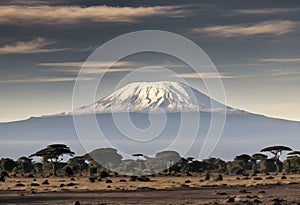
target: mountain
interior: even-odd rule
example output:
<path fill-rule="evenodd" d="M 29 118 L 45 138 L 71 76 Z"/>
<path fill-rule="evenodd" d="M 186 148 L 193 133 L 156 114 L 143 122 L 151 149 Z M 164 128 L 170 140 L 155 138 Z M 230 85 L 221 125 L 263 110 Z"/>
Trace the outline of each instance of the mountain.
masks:
<path fill-rule="evenodd" d="M 169 112 L 184 112 L 197 111 L 208 112 L 221 111 L 225 112 L 225 108 L 229 112 L 237 112 L 238 110 L 228 107 L 210 99 L 210 98 L 197 90 L 185 84 L 176 82 L 160 81 L 158 82 L 137 82 L 131 83 L 116 91 L 110 95 L 90 105 L 79 108 L 68 114 L 83 114 L 94 113 L 126 112 L 158 112 L 162 111 Z"/>
<path fill-rule="evenodd" d="M 211 156 L 220 157 L 226 160 L 231 159 L 238 154 L 258 152 L 261 148 L 271 145 L 286 145 L 296 149 L 300 149 L 299 140 L 300 122 L 271 118 L 238 110 L 221 104 L 212 100 L 214 105 L 213 109 L 209 97 L 196 90 L 181 83 L 163 82 L 153 83 L 132 83 L 118 90 L 111 95 L 92 104 L 75 110 L 66 114 L 32 118 L 18 122 L 0 123 L 0 157 L 11 157 L 16 158 L 24 155 L 27 156 L 51 143 L 66 143 L 78 154 L 83 154 L 97 148 L 111 146 L 126 154 L 141 153 L 148 155 L 167 149 L 174 149 L 184 156 L 191 156 L 198 157 L 203 146 L 212 148 Z M 222 120 L 226 117 L 225 125 L 220 139 L 215 138 L 215 125 L 211 119 L 218 118 L 214 123 L 218 123 L 218 119 Z M 211 138 L 206 137 L 209 131 L 213 132 Z M 99 126 L 101 132 L 94 129 L 95 125 Z M 200 129 L 195 131 L 193 126 L 195 125 Z M 163 108 L 167 113 L 160 112 Z M 97 112 L 96 116 L 89 114 Z"/>

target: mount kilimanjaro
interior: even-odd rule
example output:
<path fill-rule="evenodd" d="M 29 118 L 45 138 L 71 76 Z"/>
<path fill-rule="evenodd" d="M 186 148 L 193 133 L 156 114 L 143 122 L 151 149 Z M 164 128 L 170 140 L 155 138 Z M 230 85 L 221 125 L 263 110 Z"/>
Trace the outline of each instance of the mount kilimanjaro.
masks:
<path fill-rule="evenodd" d="M 205 137 L 211 126 L 212 115 L 223 116 L 227 113 L 224 130 L 216 148 L 211 156 L 220 157 L 224 159 L 230 159 L 239 153 L 256 153 L 261 147 L 280 144 L 290 146 L 296 149 L 300 149 L 298 146 L 300 131 L 300 122 L 277 119 L 250 113 L 226 106 L 211 99 L 199 91 L 184 84 L 172 82 L 137 82 L 129 84 L 106 97 L 92 104 L 58 115 L 39 117 L 33 117 L 27 120 L 5 123 L 0 123 L 0 155 L 15 158 L 26 153 L 31 154 L 33 150 L 37 150 L 51 143 L 67 143 L 78 154 L 83 154 L 87 151 L 81 145 L 80 140 L 88 151 L 103 146 L 105 142 L 98 139 L 105 137 L 111 145 L 125 153 L 142 153 L 150 155 L 156 152 L 167 148 L 174 141 L 174 137 L 180 132 L 182 118 L 187 125 L 193 125 L 198 116 L 200 120 L 197 135 L 191 147 L 187 150 L 180 150 L 191 138 L 194 133 L 189 127 L 180 133 L 181 140 L 177 151 L 186 156 L 198 156 L 199 150 L 205 141 Z M 121 132 L 115 121 L 115 117 L 126 120 L 129 112 L 130 121 L 139 129 L 146 130 L 157 122 L 164 126 L 160 133 L 153 133 L 154 137 L 159 140 L 157 144 L 152 144 L 154 140 L 144 143 L 131 142 L 125 138 L 139 139 L 143 136 L 143 132 L 133 132 L 128 128 L 129 137 Z M 73 118 L 85 118 L 96 112 L 96 120 L 102 130 L 100 134 L 91 129 L 91 125 L 87 123 L 85 127 L 87 131 L 87 140 L 83 141 L 78 139 L 78 132 L 75 128 Z M 153 117 L 151 113 L 156 113 Z M 162 121 L 166 117 L 166 122 Z"/>
<path fill-rule="evenodd" d="M 182 83 L 162 81 L 160 82 L 139 82 L 131 83 L 116 91 L 112 94 L 90 105 L 82 107 L 69 113 L 70 114 L 106 113 L 113 112 L 151 112 L 149 111 L 158 112 L 162 111 L 169 112 L 189 112 L 193 111 L 212 112 L 225 111 L 225 109 L 229 112 L 237 112 L 238 110 L 223 105 L 209 98 L 209 97 L 195 89 Z M 214 105 L 212 109 L 212 104 Z"/>

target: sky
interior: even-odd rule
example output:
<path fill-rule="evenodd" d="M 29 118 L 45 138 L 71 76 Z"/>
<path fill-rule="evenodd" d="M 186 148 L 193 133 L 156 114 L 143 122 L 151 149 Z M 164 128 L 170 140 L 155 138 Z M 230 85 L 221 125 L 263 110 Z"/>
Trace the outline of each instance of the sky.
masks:
<path fill-rule="evenodd" d="M 136 0 L 126 1 L 76 0 L 47 1 L 39 0 L 1 0 L 0 8 L 0 122 L 16 121 L 31 117 L 65 112 L 72 110 L 72 96 L 75 80 L 83 62 L 102 44 L 120 35 L 141 30 L 160 30 L 176 33 L 194 42 L 204 50 L 216 66 L 223 82 L 226 93 L 226 102 L 229 106 L 248 111 L 278 118 L 300 121 L 299 96 L 300 76 L 300 2 L 295 0 L 280 1 L 268 0 L 262 2 L 257 0 L 251 1 L 230 0 L 222 1 L 203 1 L 199 0 L 191 1 L 146 1 Z M 99 97 L 103 97 L 113 91 L 112 87 L 133 70 L 148 66 L 165 66 L 191 81 L 199 81 L 185 63 L 175 58 L 163 54 L 143 53 L 127 57 L 117 64 L 112 71 L 106 74 L 104 84 Z M 201 77 L 211 79 L 215 77 L 207 73 L 203 73 Z"/>

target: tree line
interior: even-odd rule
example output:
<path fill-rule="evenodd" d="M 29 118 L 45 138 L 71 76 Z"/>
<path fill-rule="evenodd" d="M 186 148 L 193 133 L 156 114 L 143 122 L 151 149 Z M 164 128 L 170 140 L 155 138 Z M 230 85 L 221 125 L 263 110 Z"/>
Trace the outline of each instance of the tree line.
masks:
<path fill-rule="evenodd" d="M 199 173 L 204 172 L 212 172 L 232 174 L 245 175 L 252 173 L 284 172 L 289 173 L 300 173 L 300 151 L 294 151 L 290 148 L 285 146 L 273 146 L 262 149 L 260 153 L 256 153 L 252 155 L 244 154 L 237 156 L 231 161 L 226 162 L 219 158 L 211 158 L 200 161 L 191 157 L 183 158 L 175 151 L 165 151 L 156 153 L 155 157 L 148 157 L 140 153 L 135 153 L 131 155 L 137 159 L 124 159 L 115 148 L 103 148 L 97 149 L 87 154 L 80 156 L 75 156 L 75 154 L 66 144 L 52 144 L 43 149 L 36 152 L 27 157 L 24 156 L 15 161 L 15 160 L 7 158 L 2 158 L 0 162 L 0 180 L 4 180 L 4 177 L 9 173 L 13 175 L 33 176 L 34 175 L 49 176 L 53 175 L 58 176 L 66 176 L 83 175 L 92 176 L 99 175 L 104 178 L 107 175 L 122 173 L 124 175 L 139 175 L 168 174 L 172 175 L 183 174 L 189 174 L 195 172 Z M 279 158 L 281 154 L 286 151 L 290 151 L 287 158 L 282 162 Z M 67 162 L 63 162 L 63 157 L 68 154 L 71 158 Z M 37 162 L 33 161 L 33 157 L 40 157 L 42 162 Z M 270 158 L 261 152 L 269 152 L 274 155 Z"/>

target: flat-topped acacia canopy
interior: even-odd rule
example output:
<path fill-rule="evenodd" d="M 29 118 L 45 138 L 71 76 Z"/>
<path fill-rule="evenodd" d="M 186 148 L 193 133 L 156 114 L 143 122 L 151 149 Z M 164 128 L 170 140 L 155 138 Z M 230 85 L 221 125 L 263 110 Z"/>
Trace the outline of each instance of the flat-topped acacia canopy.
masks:
<path fill-rule="evenodd" d="M 274 159 L 279 160 L 279 158 L 283 151 L 291 151 L 293 150 L 289 147 L 285 146 L 271 146 L 269 147 L 264 148 L 260 151 L 263 152 L 272 152 L 270 153 L 274 154 Z M 278 163 L 277 162 L 277 167 L 279 167 Z"/>
<path fill-rule="evenodd" d="M 269 147 L 264 148 L 259 152 L 265 152 L 270 151 L 268 152 L 276 151 L 280 152 L 281 151 L 291 151 L 293 150 L 289 147 L 285 146 L 271 146 Z"/>
<path fill-rule="evenodd" d="M 142 154 L 132 154 L 133 157 L 141 157 L 145 155 Z"/>
<path fill-rule="evenodd" d="M 300 151 L 292 151 L 294 152 L 289 152 L 288 155 L 300 155 Z"/>

